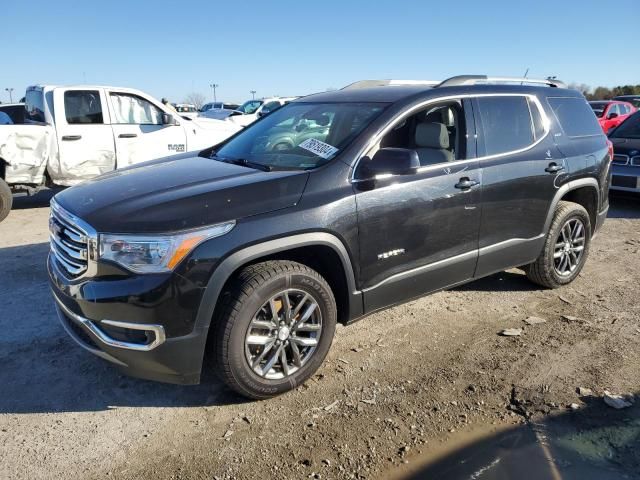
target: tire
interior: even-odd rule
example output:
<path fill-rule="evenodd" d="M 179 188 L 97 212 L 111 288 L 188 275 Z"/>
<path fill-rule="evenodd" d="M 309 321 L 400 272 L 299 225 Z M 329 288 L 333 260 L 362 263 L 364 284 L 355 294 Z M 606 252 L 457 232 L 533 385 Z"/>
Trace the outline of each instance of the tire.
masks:
<path fill-rule="evenodd" d="M 8 216 L 10 211 L 12 207 L 13 197 L 12 193 L 9 187 L 6 182 L 2 179 L 0 179 L 0 222 L 4 220 Z"/>
<path fill-rule="evenodd" d="M 293 389 L 307 380 L 322 364 L 330 348 L 335 330 L 337 316 L 335 299 L 331 288 L 321 275 L 303 264 L 290 261 L 269 261 L 247 267 L 239 273 L 223 296 L 220 308 L 216 315 L 212 341 L 214 350 L 213 365 L 217 373 L 228 386 L 241 395 L 253 399 L 266 399 Z M 281 355 L 285 352 L 286 366 Z M 292 308 L 286 308 L 287 301 Z"/>
<path fill-rule="evenodd" d="M 529 279 L 536 284 L 549 288 L 557 288 L 570 283 L 580 274 L 588 256 L 591 238 L 591 227 L 589 214 L 583 206 L 572 202 L 562 201 L 557 206 L 542 252 L 536 261 L 525 267 L 525 271 Z M 584 231 L 584 235 L 580 235 L 576 228 L 576 238 L 571 238 L 578 223 Z M 571 241 L 566 241 L 568 236 Z M 580 242 L 580 237 L 584 238 Z"/>

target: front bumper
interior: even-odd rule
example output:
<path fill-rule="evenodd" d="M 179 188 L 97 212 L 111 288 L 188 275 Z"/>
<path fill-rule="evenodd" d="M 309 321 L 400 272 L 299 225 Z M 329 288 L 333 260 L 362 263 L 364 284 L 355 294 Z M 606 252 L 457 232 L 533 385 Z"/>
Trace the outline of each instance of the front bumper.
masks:
<path fill-rule="evenodd" d="M 167 332 L 173 329 L 157 321 L 161 316 L 155 315 L 152 307 L 136 313 L 140 307 L 131 305 L 117 296 L 117 285 L 113 286 L 114 298 L 100 298 L 101 306 L 93 295 L 97 289 L 88 281 L 82 285 L 70 283 L 64 278 L 52 256 L 48 258 L 48 269 L 51 286 L 59 318 L 66 332 L 84 349 L 114 364 L 125 373 L 132 376 L 157 381 L 180 384 L 195 384 L 199 383 L 207 334 L 207 330 L 195 328 L 186 335 L 168 337 Z M 117 284 L 118 280 L 110 280 Z M 126 317 L 130 317 L 128 321 L 124 321 Z M 151 318 L 155 321 L 147 323 Z"/>
<path fill-rule="evenodd" d="M 633 192 L 640 193 L 640 166 L 628 165 L 620 165 L 612 164 L 612 178 L 610 190 Z"/>

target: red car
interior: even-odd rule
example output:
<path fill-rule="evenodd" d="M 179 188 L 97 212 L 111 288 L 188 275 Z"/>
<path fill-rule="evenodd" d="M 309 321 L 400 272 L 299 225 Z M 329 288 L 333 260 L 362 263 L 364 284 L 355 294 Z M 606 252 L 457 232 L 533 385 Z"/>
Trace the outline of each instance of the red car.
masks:
<path fill-rule="evenodd" d="M 600 125 L 605 133 L 616 127 L 625 120 L 633 113 L 637 111 L 636 107 L 632 104 L 628 102 L 618 101 L 608 101 L 591 101 L 589 103 L 597 117 Z"/>

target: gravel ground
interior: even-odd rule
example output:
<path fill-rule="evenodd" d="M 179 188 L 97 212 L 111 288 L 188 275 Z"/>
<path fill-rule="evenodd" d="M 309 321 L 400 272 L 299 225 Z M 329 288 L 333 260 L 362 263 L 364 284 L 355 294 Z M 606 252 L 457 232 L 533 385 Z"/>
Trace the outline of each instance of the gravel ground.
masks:
<path fill-rule="evenodd" d="M 0 386 L 0 478 L 111 478 L 126 479 L 149 478 L 383 478 L 408 475 L 424 456 L 481 428 L 542 424 L 560 415 L 576 435 L 600 435 L 567 440 L 585 458 L 632 478 L 640 471 L 640 403 L 619 412 L 603 405 L 602 392 L 639 394 L 640 387 L 640 254 L 640 200 L 617 198 L 580 277 L 571 285 L 556 291 L 543 290 L 529 283 L 520 271 L 512 270 L 376 314 L 348 328 L 339 327 L 328 360 L 313 379 L 295 391 L 270 401 L 246 403 L 208 376 L 200 386 L 186 387 L 158 384 L 121 376 L 113 367 L 76 346 L 63 331 L 56 318 L 46 279 L 48 195 L 45 191 L 37 197 L 16 199 L 17 207 L 0 226 Z M 524 328 L 520 337 L 497 336 L 501 329 Z M 523 321 L 532 315 L 547 321 L 531 326 Z M 576 387 L 590 388 L 594 395 L 579 397 Z M 598 450 L 599 441 L 607 444 L 605 451 Z"/>

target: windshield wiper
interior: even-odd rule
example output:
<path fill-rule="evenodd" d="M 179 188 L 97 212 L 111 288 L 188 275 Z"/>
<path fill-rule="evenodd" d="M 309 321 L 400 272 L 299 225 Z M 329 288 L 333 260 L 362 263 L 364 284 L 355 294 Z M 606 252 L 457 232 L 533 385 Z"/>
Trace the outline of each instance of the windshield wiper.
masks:
<path fill-rule="evenodd" d="M 273 171 L 271 166 L 255 162 L 252 162 L 248 160 L 240 158 L 233 159 L 231 158 L 223 158 L 213 155 L 211 158 L 224 162 L 255 169 L 268 172 Z"/>

